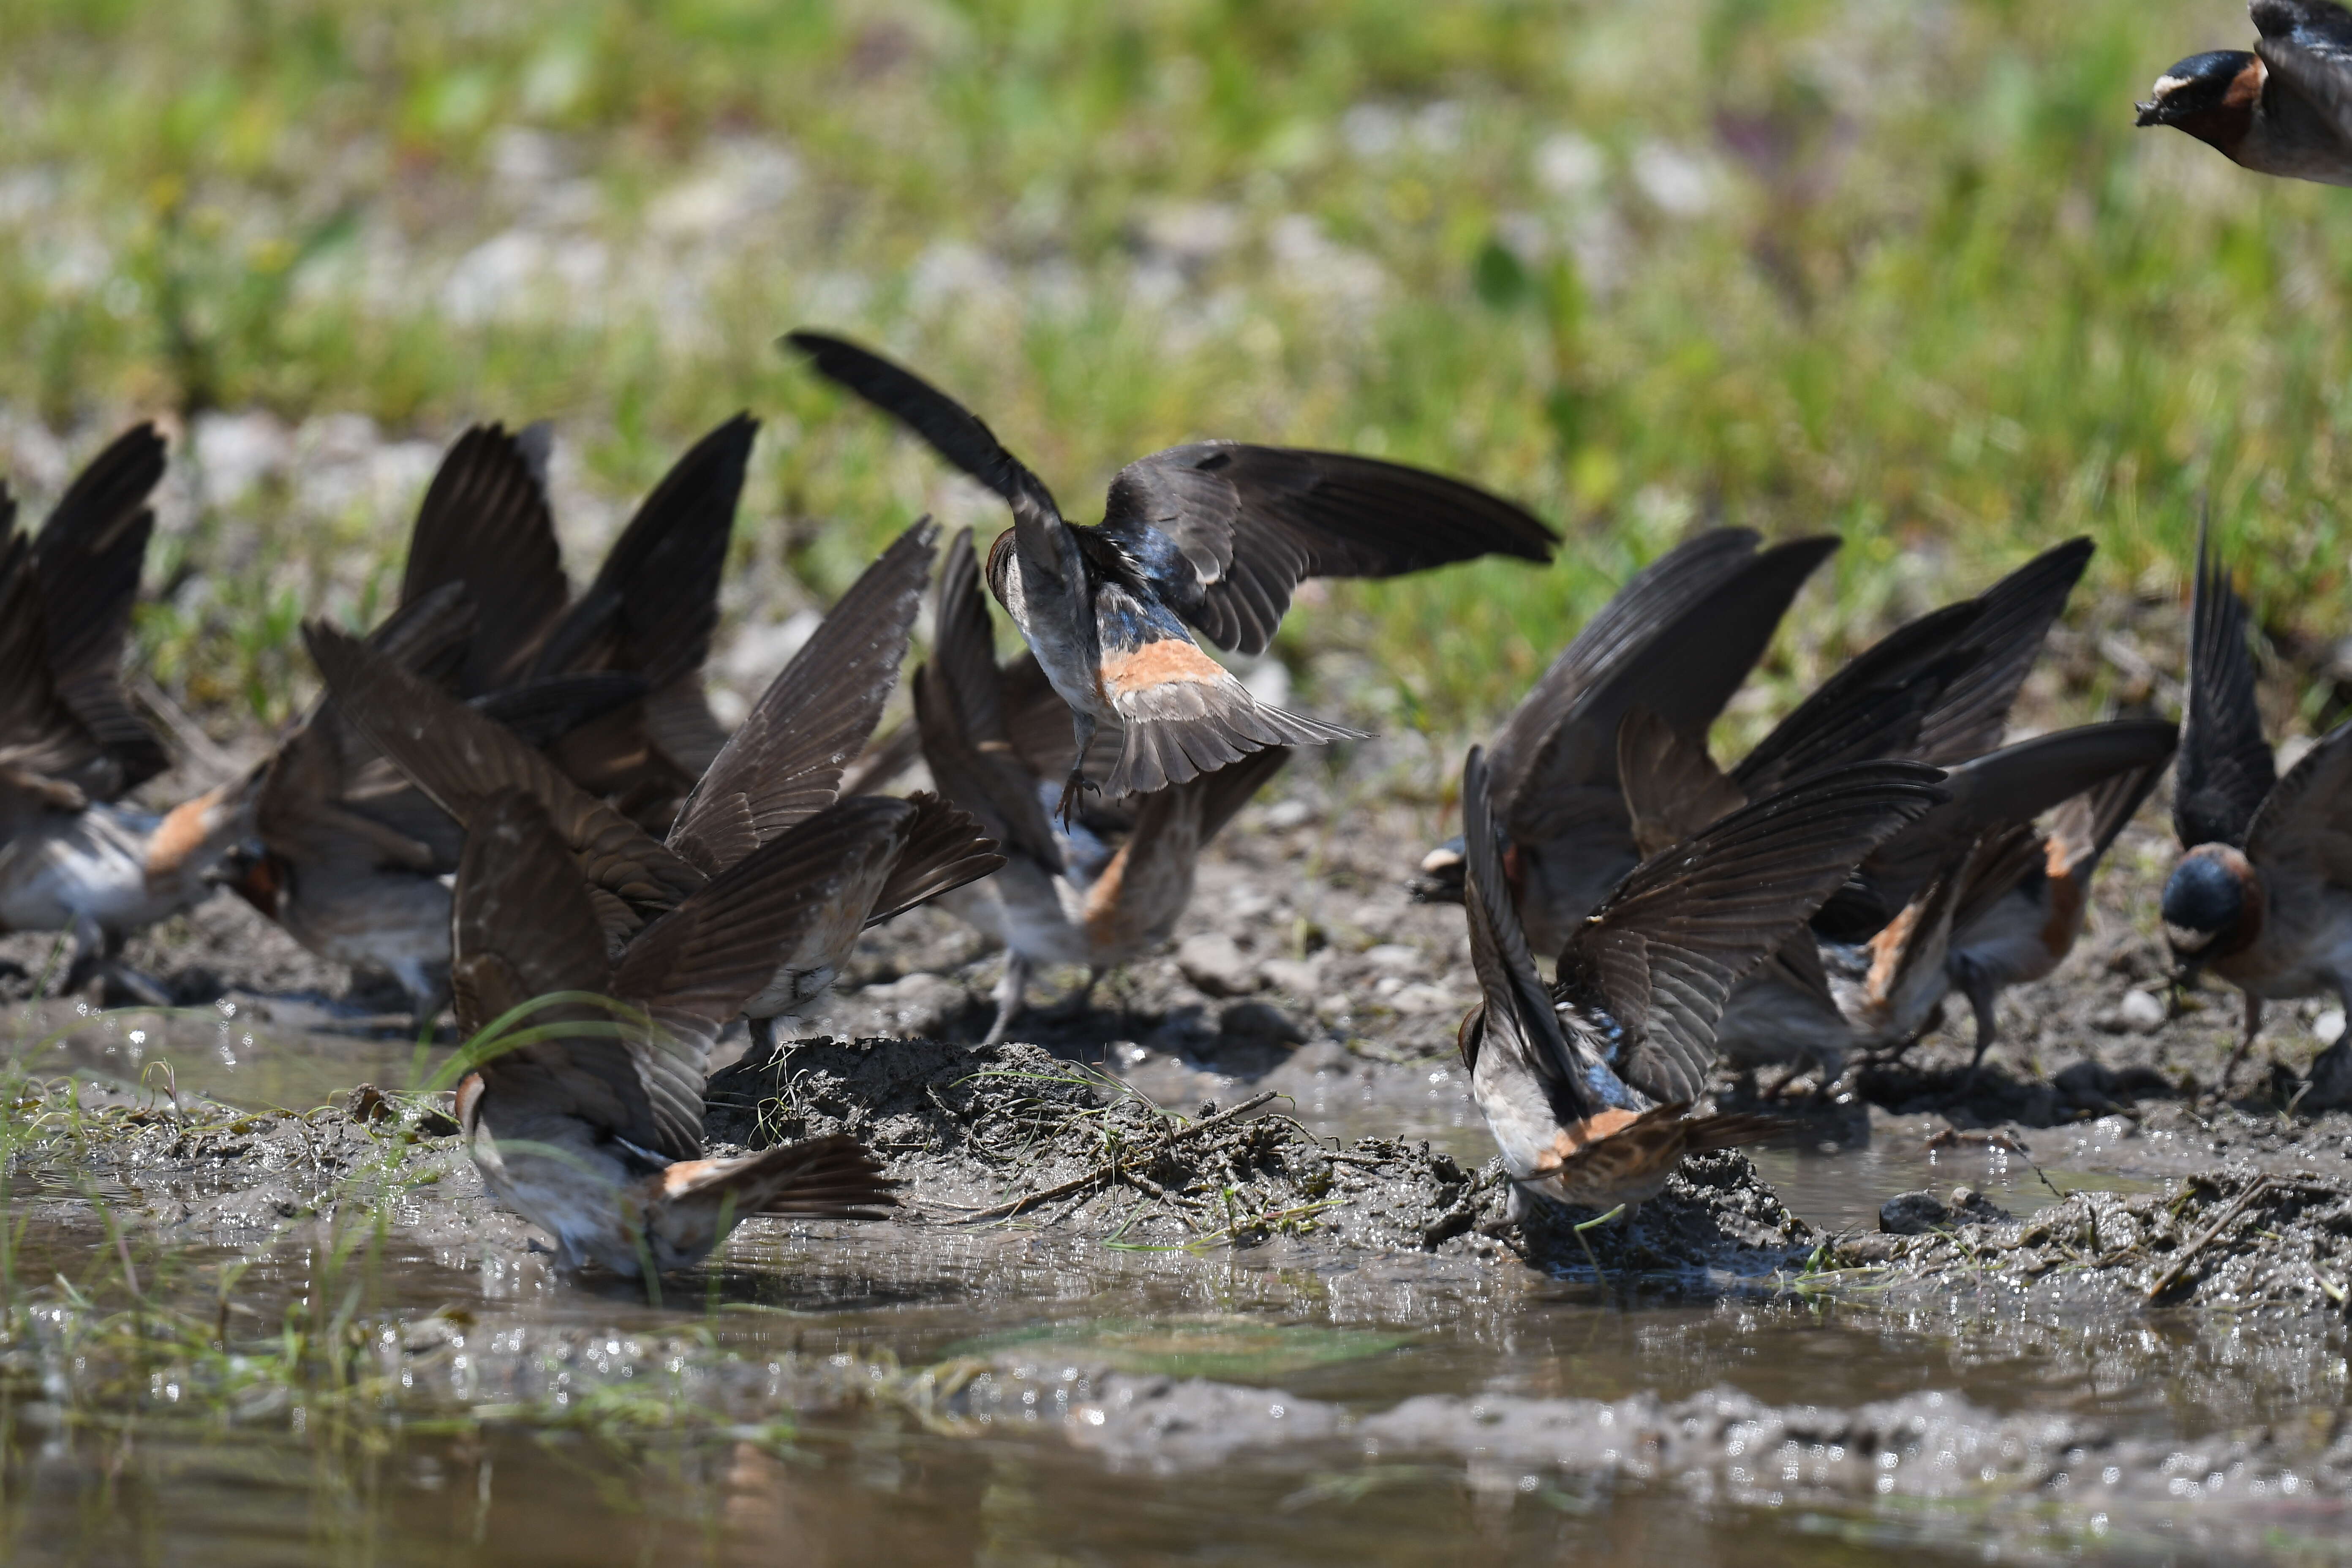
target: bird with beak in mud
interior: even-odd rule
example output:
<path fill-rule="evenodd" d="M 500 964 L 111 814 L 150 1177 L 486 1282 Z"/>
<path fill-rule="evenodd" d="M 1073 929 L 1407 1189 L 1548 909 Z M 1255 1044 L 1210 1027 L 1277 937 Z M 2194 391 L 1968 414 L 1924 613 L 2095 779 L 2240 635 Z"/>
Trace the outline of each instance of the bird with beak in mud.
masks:
<path fill-rule="evenodd" d="M 1685 1155 L 1761 1141 L 1780 1124 L 1754 1115 L 1692 1115 L 1715 1061 L 1714 1026 L 1733 988 L 1795 932 L 1874 847 L 1943 799 L 1937 770 L 1909 763 L 1868 763 L 1816 773 L 1638 866 L 1576 931 L 1559 959 L 1556 982 L 1546 987 L 1536 968 L 1505 877 L 1484 752 L 1473 747 L 1464 770 L 1465 907 L 1483 1000 L 1465 1016 L 1457 1039 L 1476 1102 L 1498 1144 L 1522 1214 L 1526 1197 L 1609 1212 L 1654 1198 Z"/>
<path fill-rule="evenodd" d="M 732 1222 L 760 1213 L 829 1218 L 877 1218 L 893 1199 L 875 1157 L 854 1138 L 838 1134 L 732 1158 L 704 1158 L 700 1142 L 705 1074 L 713 1041 L 772 973 L 774 931 L 806 926 L 891 850 L 886 821 L 874 811 L 845 812 L 814 837 L 772 840 L 612 950 L 592 885 L 548 814 L 527 790 L 505 788 L 489 795 L 471 822 L 454 886 L 453 980 L 458 1022 L 480 1055 L 456 1096 L 461 1134 L 489 1191 L 553 1236 L 565 1269 L 598 1265 L 627 1278 L 690 1267 L 723 1239 Z"/>
<path fill-rule="evenodd" d="M 2179 60 L 2156 80 L 2149 100 L 2137 105 L 2139 127 L 2169 126 L 2209 144 L 2238 164 L 2256 173 L 2335 185 L 2352 185 L 2352 12 L 2328 0 L 2252 0 L 2248 10 L 2259 36 L 2254 50 L 2208 50 Z"/>
<path fill-rule="evenodd" d="M 2188 697 L 2177 770 L 2173 820 L 2183 854 L 2163 887 L 2161 914 L 2178 986 L 2189 986 L 2208 971 L 2238 988 L 2245 997 L 2243 1034 L 2222 1070 L 2222 1091 L 2259 1032 L 2263 1002 L 2330 993 L 2352 1011 L 2352 721 L 2338 725 L 2318 740 L 2282 778 L 2262 729 L 2246 610 L 2200 526 L 2193 588 Z M 2352 1037 L 2332 1044 L 2311 1066 L 2301 1102 L 2311 1110 L 2352 1103 Z"/>
<path fill-rule="evenodd" d="M 1177 447 L 1131 463 L 1113 479 L 1100 525 L 1071 526 L 1043 483 L 971 412 L 911 373 L 861 347 L 824 334 L 796 331 L 784 341 L 825 376 L 903 422 L 947 460 L 1003 498 L 1014 520 L 988 552 L 985 577 L 1071 714 L 1076 752 L 1056 808 L 1066 826 L 1089 781 L 1086 756 L 1099 727 L 1115 722 L 1122 738 L 1118 763 L 1099 790 L 1109 800 L 1182 784 L 1265 749 L 1361 738 L 1357 732 L 1265 704 L 1192 640 L 1193 628 L 1217 646 L 1254 657 L 1265 651 L 1299 582 L 1314 576 L 1388 577 L 1495 553 L 1549 563 L 1558 537 L 1525 509 L 1465 483 L 1404 466 L 1346 454 L 1213 441 Z"/>

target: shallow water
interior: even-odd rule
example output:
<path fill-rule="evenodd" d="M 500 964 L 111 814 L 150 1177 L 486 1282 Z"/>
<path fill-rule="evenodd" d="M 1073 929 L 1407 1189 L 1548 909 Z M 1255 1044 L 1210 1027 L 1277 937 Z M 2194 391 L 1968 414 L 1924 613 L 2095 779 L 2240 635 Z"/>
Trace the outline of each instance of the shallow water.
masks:
<path fill-rule="evenodd" d="M 292 1226 L 223 1292 L 216 1249 L 131 1250 L 106 1221 L 172 1195 L 138 1175 L 33 1163 L 12 1173 L 17 1282 L 65 1279 L 96 1292 L 124 1256 L 144 1268 L 146 1296 L 257 1349 L 269 1326 L 346 1309 L 357 1394 L 310 1385 L 183 1394 L 164 1357 L 137 1396 L 89 1394 L 58 1326 L 22 1329 L 0 1382 L 0 1542 L 10 1563 L 1864 1563 L 1896 1549 L 1923 1561 L 2333 1562 L 2352 1559 L 2352 1521 L 2335 1493 L 2233 1479 L 2168 1458 L 2263 1425 L 2308 1436 L 2347 1400 L 2342 1327 L 2158 1313 L 2050 1323 L 1975 1299 L 1895 1310 L 1769 1287 L 1719 1293 L 1547 1278 L 1518 1266 L 1345 1252 L 1307 1237 L 1241 1251 L 1139 1251 L 1067 1231 L 753 1225 L 656 1307 L 626 1284 L 561 1281 L 535 1256 L 432 1237 L 395 1202 L 385 1232 L 339 1259 L 316 1226 Z M 1595 1402 L 1691 1401 L 1714 1390 L 1783 1410 L 1859 1410 L 1887 1400 L 1958 1412 L 1870 1482 L 1797 1448 L 1745 1456 L 1739 1440 L 1635 1474 L 1480 1439 L 1479 1415 L 1406 1418 L 1405 1401 L 1437 1394 L 1595 1422 Z M 135 1082 L 166 1061 L 179 1087 L 251 1107 L 312 1103 L 362 1079 L 396 1087 L 434 1064 L 406 1042 L 328 1037 L 249 1019 L 197 1016 L 102 1023 L 25 1053 L 27 1067 Z M 1822 1226 L 1865 1224 L 1892 1192 L 1966 1182 L 2021 1213 L 2073 1182 L 2153 1182 L 2151 1156 L 2082 1136 L 2026 1156 L 1987 1147 L 1927 1150 L 1922 1129 L 1858 1118 L 1844 1132 L 1762 1152 L 1759 1166 L 1797 1210 Z M 2039 1421 L 2121 1443 L 2084 1464 L 2126 1471 L 2112 1503 L 2004 1479 Z M 843 1397 L 842 1387 L 949 1362 L 974 1379 L 950 1407 Z M 1168 1401 L 1155 1426 L 1120 1401 L 1192 1377 L 1226 1403 Z M 1365 1114 L 1355 1102 L 1320 1116 L 1336 1132 Z M 1913 1479 L 1976 1463 L 1983 1481 Z"/>

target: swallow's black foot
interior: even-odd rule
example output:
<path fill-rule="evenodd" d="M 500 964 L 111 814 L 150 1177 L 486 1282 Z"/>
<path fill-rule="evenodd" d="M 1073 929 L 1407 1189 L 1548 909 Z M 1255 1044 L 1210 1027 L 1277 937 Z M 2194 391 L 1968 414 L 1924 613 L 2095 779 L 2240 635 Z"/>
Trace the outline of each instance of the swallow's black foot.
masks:
<path fill-rule="evenodd" d="M 1090 791 L 1098 792 L 1099 787 L 1087 779 L 1081 767 L 1073 769 L 1066 780 L 1056 808 L 1056 814 L 1061 826 L 1066 830 L 1072 824 L 1075 811 L 1084 794 Z"/>

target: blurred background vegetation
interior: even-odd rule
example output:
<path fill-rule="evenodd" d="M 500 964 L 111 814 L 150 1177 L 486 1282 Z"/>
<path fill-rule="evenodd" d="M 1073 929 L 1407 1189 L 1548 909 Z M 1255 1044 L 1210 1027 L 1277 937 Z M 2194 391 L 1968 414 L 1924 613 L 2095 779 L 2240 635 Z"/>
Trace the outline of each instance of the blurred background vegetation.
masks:
<path fill-rule="evenodd" d="M 1570 536 L 1552 572 L 1500 564 L 1308 596 L 1280 647 L 1313 700 L 1451 739 L 1491 721 L 1624 574 L 1703 520 L 1845 534 L 1836 584 L 1791 625 L 1759 707 L 1877 629 L 2075 531 L 2099 537 L 2093 582 L 2108 605 L 2176 601 L 2200 505 L 2209 503 L 2274 636 L 2315 648 L 2344 628 L 2347 197 L 2243 174 L 2178 133 L 2134 131 L 2131 102 L 2177 57 L 2252 36 L 2235 0 L 1 0 L 0 456 L 36 505 L 128 418 L 165 416 L 179 461 L 141 629 L 149 668 L 217 732 L 282 718 L 310 688 L 291 637 L 299 614 L 375 615 L 438 447 L 474 419 L 555 422 L 558 498 L 574 575 L 693 436 L 741 406 L 767 421 L 731 574 L 719 679 L 750 686 L 782 661 L 791 616 L 837 593 L 883 536 L 925 509 L 992 531 L 1002 511 L 866 411 L 844 405 L 774 349 L 782 329 L 815 323 L 878 342 L 971 401 L 1084 518 L 1125 459 L 1201 435 L 1361 448 L 1461 473 L 1531 503 Z"/>

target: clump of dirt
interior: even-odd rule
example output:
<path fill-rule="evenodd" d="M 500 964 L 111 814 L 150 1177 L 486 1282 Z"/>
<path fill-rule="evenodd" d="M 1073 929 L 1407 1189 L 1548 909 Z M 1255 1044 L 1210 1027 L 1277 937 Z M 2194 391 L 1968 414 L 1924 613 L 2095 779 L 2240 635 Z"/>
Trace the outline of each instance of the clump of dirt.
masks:
<path fill-rule="evenodd" d="M 2189 1176 L 2168 1193 L 2130 1194 L 2079 1190 L 2021 1221 L 1967 1194 L 1948 1206 L 1927 1194 L 1903 1194 L 1886 1204 L 1879 1233 L 1835 1239 L 1821 1260 L 1832 1269 L 1865 1271 L 1865 1281 L 1894 1295 L 1971 1289 L 2013 1295 L 2033 1309 L 2188 1306 L 2344 1313 L 2352 1284 L 2352 1186 L 2314 1174 L 2267 1173 L 2242 1162 Z"/>
<path fill-rule="evenodd" d="M 1584 1269 L 1590 1253 L 1608 1268 L 1639 1273 L 1753 1278 L 1800 1261 L 1818 1239 L 1735 1153 L 1689 1160 L 1662 1195 L 1624 1222 L 1576 1233 L 1591 1214 L 1515 1202 L 1497 1160 L 1475 1170 L 1426 1144 L 1376 1138 L 1331 1148 L 1284 1112 L 1278 1097 L 1261 1092 L 1223 1110 L 1212 1101 L 1189 1117 L 1168 1113 L 1118 1081 L 1024 1044 L 973 1048 L 935 1040 L 790 1043 L 720 1071 L 707 1089 L 706 1134 L 717 1143 L 755 1147 L 844 1131 L 866 1139 L 884 1157 L 913 1213 L 933 1222 L 1010 1219 L 1094 1228 L 1139 1246 L 1256 1245 L 1280 1235 L 1328 1237 L 1351 1248 L 1517 1258 L 1541 1268 Z"/>

